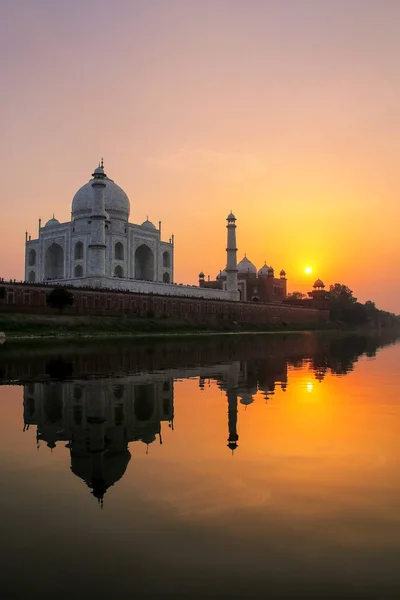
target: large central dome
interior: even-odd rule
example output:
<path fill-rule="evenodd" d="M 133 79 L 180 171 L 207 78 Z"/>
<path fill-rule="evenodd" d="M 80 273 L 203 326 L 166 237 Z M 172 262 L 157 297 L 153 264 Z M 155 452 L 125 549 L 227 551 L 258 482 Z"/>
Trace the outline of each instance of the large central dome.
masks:
<path fill-rule="evenodd" d="M 103 173 L 104 177 L 103 181 L 106 183 L 105 192 L 105 209 L 111 218 L 115 218 L 128 221 L 130 211 L 130 202 L 126 193 L 111 179 L 107 177 L 104 171 L 103 162 L 95 171 L 97 173 Z M 92 185 L 94 179 L 92 179 L 80 188 L 75 195 L 72 202 L 72 219 L 77 219 L 90 216 L 92 210 L 94 195 L 94 191 Z"/>

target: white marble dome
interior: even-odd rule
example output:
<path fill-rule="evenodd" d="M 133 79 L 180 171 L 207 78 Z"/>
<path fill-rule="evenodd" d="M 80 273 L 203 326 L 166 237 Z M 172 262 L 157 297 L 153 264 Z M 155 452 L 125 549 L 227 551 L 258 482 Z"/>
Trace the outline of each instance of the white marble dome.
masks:
<path fill-rule="evenodd" d="M 145 228 L 153 231 L 157 229 L 153 223 L 147 218 L 146 221 L 143 222 L 141 226 Z"/>
<path fill-rule="evenodd" d="M 58 226 L 60 223 L 54 216 L 49 220 L 46 222 L 45 227 L 51 227 Z"/>
<path fill-rule="evenodd" d="M 255 265 L 245 256 L 244 257 L 237 265 L 238 273 L 240 275 L 249 275 L 247 274 L 253 275 L 257 275 L 257 269 Z"/>
<path fill-rule="evenodd" d="M 104 181 L 106 185 L 105 190 L 105 208 L 110 217 L 127 221 L 130 213 L 130 202 L 127 195 L 114 181 L 107 177 L 102 166 L 100 166 L 95 169 L 95 174 L 104 173 Z M 94 195 L 92 184 L 95 179 L 91 179 L 76 192 L 72 202 L 72 218 L 77 219 L 91 215 Z"/>

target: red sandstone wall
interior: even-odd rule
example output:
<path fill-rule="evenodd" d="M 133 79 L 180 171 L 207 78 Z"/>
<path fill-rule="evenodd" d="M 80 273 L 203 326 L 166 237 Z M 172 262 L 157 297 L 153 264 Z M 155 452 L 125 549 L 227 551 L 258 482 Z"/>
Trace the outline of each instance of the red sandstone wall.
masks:
<path fill-rule="evenodd" d="M 74 306 L 65 310 L 65 314 L 100 315 L 120 315 L 145 317 L 150 316 L 158 318 L 186 319 L 192 322 L 206 323 L 218 321 L 264 323 L 284 322 L 291 323 L 320 323 L 329 321 L 329 311 L 288 305 L 276 303 L 234 302 L 219 300 L 150 295 L 102 290 L 71 289 L 74 294 Z M 18 283 L 13 284 L 4 284 L 6 291 L 6 298 L 0 301 L 0 311 L 11 312 L 47 313 L 52 314 L 56 312 L 46 306 L 46 294 L 52 290 L 53 286 L 45 286 L 38 284 Z"/>

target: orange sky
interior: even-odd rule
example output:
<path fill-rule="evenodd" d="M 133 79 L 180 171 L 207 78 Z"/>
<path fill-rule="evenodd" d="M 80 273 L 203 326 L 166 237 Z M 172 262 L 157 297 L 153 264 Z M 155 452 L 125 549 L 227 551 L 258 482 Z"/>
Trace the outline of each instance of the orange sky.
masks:
<path fill-rule="evenodd" d="M 398 68 L 400 3 L 395 0 L 280 1 L 254 0 L 154 0 L 94 0 L 62 2 L 21 0 L 0 3 L 1 133 L 0 158 L 4 173 L 1 200 L 4 215 L 0 240 L 0 277 L 23 277 L 25 229 L 35 236 L 38 217 L 68 220 L 74 192 L 87 181 L 100 156 L 104 156 L 106 171 L 127 193 L 131 202 L 131 222 L 163 220 L 164 239 L 174 232 L 176 241 L 176 282 L 195 283 L 200 269 L 213 277 L 225 264 L 225 217 L 232 208 L 238 219 L 239 259 L 245 252 L 258 268 L 265 262 L 287 271 L 289 290 L 307 291 L 317 275 L 327 284 L 338 281 L 349 285 L 360 300 L 374 299 L 380 307 L 400 313 L 398 265 L 400 257 L 397 229 L 400 217 L 397 184 L 400 131 L 398 104 L 400 77 Z M 304 276 L 305 265 L 314 267 L 311 277 Z"/>

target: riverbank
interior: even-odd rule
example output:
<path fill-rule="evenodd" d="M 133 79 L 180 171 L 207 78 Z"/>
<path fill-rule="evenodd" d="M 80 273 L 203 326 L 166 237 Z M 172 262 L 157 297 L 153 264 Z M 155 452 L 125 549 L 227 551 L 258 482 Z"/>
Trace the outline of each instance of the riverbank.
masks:
<path fill-rule="evenodd" d="M 0 317 L 0 331 L 5 333 L 6 340 L 78 338 L 120 338 L 181 335 L 257 332 L 280 332 L 314 330 L 330 330 L 334 328 L 330 323 L 291 324 L 283 322 L 261 324 L 257 323 L 230 323 L 225 321 L 203 324 L 195 324 L 188 321 L 180 321 L 165 319 L 87 316 L 13 314 L 3 313 Z"/>

